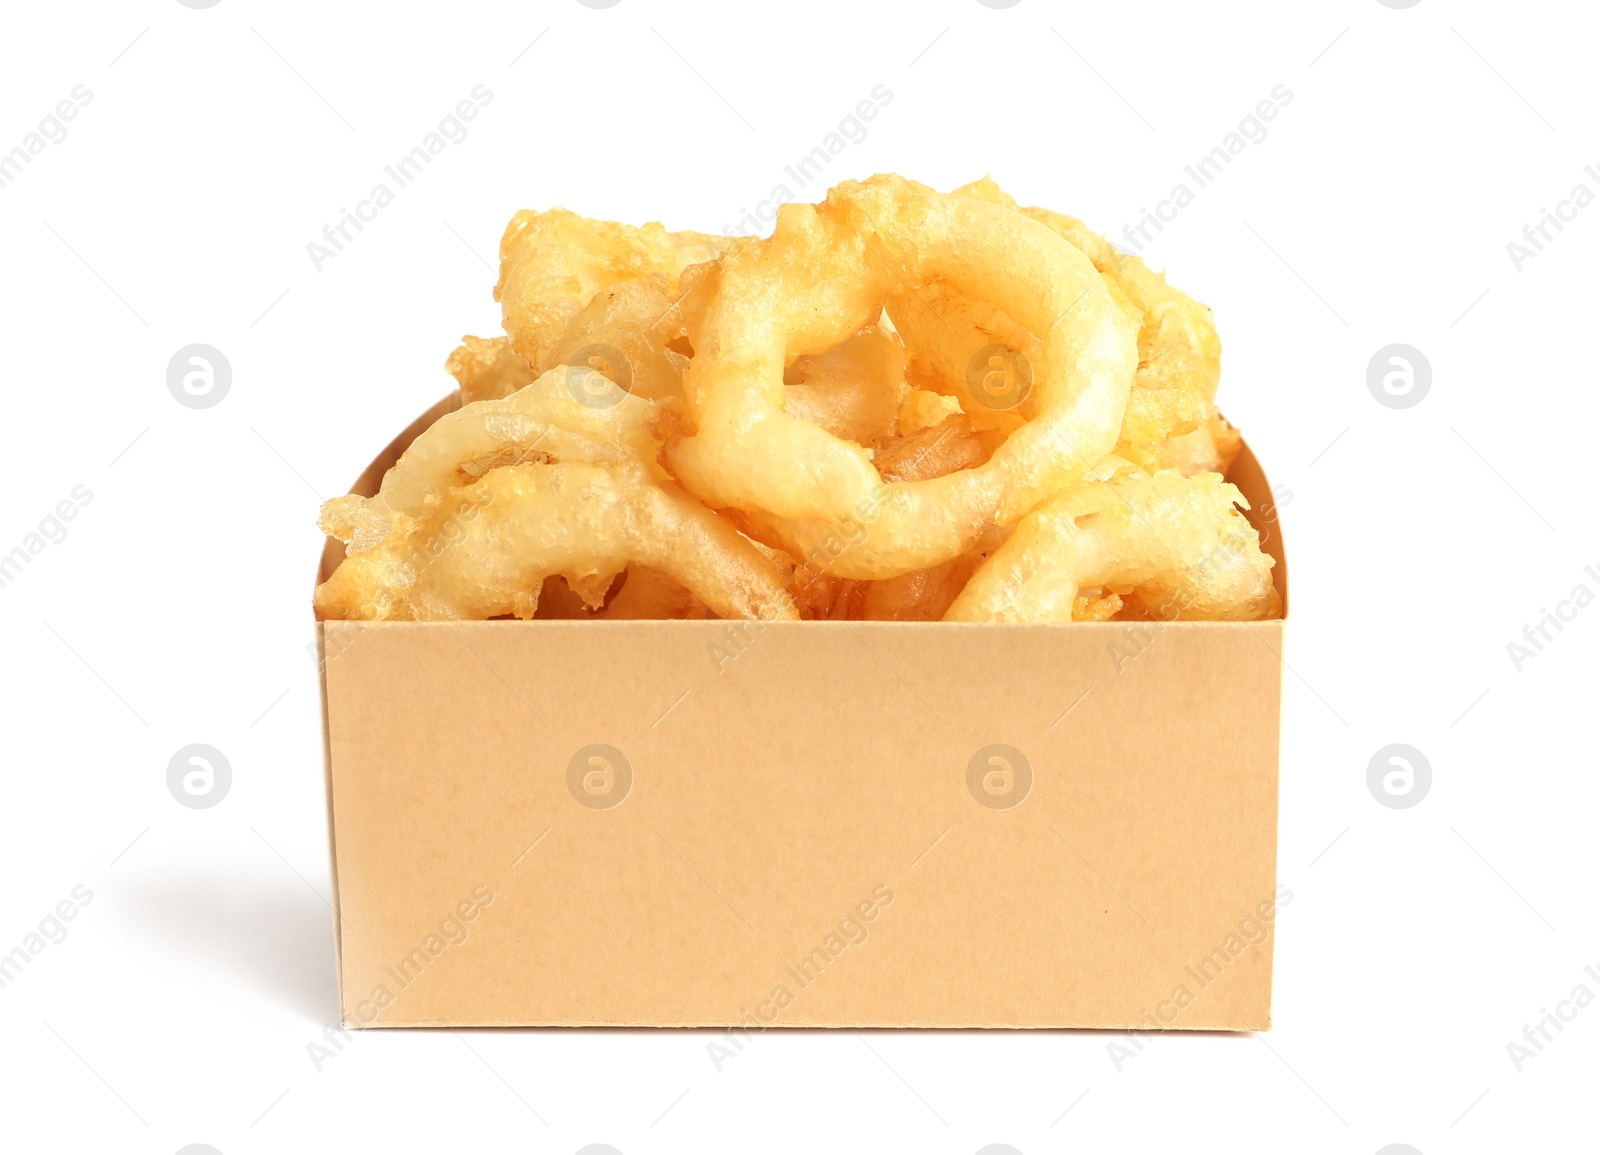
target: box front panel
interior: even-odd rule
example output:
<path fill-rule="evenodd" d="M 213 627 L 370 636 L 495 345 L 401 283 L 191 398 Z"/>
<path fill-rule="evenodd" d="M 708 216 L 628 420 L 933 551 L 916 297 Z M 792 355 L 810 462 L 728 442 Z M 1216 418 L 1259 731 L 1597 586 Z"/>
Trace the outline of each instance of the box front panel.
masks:
<path fill-rule="evenodd" d="M 326 677 L 345 1018 L 360 1025 L 471 1024 L 860 1025 L 1262 1028 L 1269 1025 L 1282 623 L 1030 626 L 871 623 L 539 622 L 325 624 Z"/>

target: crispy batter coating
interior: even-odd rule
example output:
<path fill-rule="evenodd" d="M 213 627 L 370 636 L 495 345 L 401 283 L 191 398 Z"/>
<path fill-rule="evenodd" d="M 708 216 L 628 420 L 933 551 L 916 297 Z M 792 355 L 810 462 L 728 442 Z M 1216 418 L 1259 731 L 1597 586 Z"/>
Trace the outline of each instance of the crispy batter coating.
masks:
<path fill-rule="evenodd" d="M 903 435 L 909 435 L 941 424 L 946 418 L 963 413 L 960 403 L 956 398 L 925 389 L 913 388 L 908 391 L 898 419 L 898 431 Z"/>
<path fill-rule="evenodd" d="M 536 367 L 545 372 L 563 364 L 593 368 L 633 395 L 648 400 L 682 397 L 682 378 L 690 359 L 672 346 L 684 340 L 683 323 L 675 317 L 667 278 L 654 274 L 635 280 L 621 281 L 603 288 L 586 304 Z"/>
<path fill-rule="evenodd" d="M 1139 364 L 1117 450 L 1120 455 L 1130 448 L 1142 449 L 1191 432 L 1210 417 L 1220 376 L 1220 344 L 1209 309 L 1166 283 L 1164 275 L 1151 271 L 1139 257 L 1123 257 L 1117 280 L 1144 317 L 1139 333 Z"/>
<path fill-rule="evenodd" d="M 379 620 L 481 619 L 510 614 L 531 619 L 545 578 L 558 574 L 579 592 L 599 581 L 608 589 L 613 576 L 632 565 L 664 572 L 722 617 L 779 620 L 798 616 L 780 571 L 724 521 L 675 487 L 661 486 L 638 464 L 605 466 L 565 463 L 516 465 L 494 469 L 474 485 L 454 489 L 380 545 L 348 557 L 316 594 L 316 606 L 322 617 Z"/>
<path fill-rule="evenodd" d="M 1252 620 L 1276 615 L 1282 607 L 1272 581 L 1273 559 L 1261 551 L 1257 532 L 1237 509 L 1248 505 L 1236 488 L 1210 472 L 1187 478 L 1172 470 L 1153 475 L 1112 458 L 1099 472 L 1111 475 L 1081 483 L 1022 519 L 1008 540 L 981 566 L 944 617 L 956 621 L 1070 621 L 1081 592 L 1093 588 L 1126 597 L 1131 594 L 1165 620 Z"/>
<path fill-rule="evenodd" d="M 591 220 L 557 207 L 545 212 L 522 210 L 513 217 L 502 238 L 500 250 L 501 270 L 494 298 L 501 303 L 504 326 L 517 352 L 531 365 L 549 365 L 551 352 L 579 314 L 600 290 L 617 283 L 654 275 L 665 279 L 668 295 L 676 295 L 679 275 L 689 265 L 717 259 L 729 240 L 691 232 L 670 233 L 657 223 L 636 227 L 615 222 Z"/>
<path fill-rule="evenodd" d="M 1220 373 L 1220 344 L 1209 309 L 1167 283 L 1164 275 L 1150 270 L 1140 257 L 1122 254 L 1078 219 L 1042 208 L 1021 207 L 987 177 L 960 188 L 954 193 L 1013 208 L 1048 227 L 1084 253 L 1114 288 L 1113 295 L 1138 323 L 1138 366 L 1115 453 L 1152 470 L 1193 455 L 1193 447 L 1178 447 L 1166 454 L 1161 447 L 1168 441 L 1191 433 L 1211 420 Z M 971 314 L 976 306 L 963 302 L 941 308 L 955 330 L 944 335 L 945 344 L 955 346 L 927 359 L 927 380 L 938 382 L 942 392 L 952 390 L 951 375 L 959 365 L 963 348 L 969 354 L 987 341 L 1000 341 L 1032 358 L 1035 354 L 1025 341 Z"/>
<path fill-rule="evenodd" d="M 969 417 L 962 412 L 946 418 L 936 426 L 887 439 L 875 455 L 875 464 L 884 482 L 917 481 L 935 478 L 979 465 L 988 458 L 990 449 Z"/>
<path fill-rule="evenodd" d="M 385 476 L 377 494 L 369 499 L 347 494 L 323 505 L 321 524 L 326 533 L 346 543 L 351 554 L 374 547 L 427 511 L 431 500 L 451 488 L 469 484 L 495 468 L 529 462 L 563 461 L 607 465 L 654 461 L 660 440 L 655 431 L 663 413 L 659 406 L 621 394 L 605 406 L 586 405 L 584 379 L 564 368 L 551 371 L 505 399 L 475 402 L 442 417 L 413 442 Z"/>
<path fill-rule="evenodd" d="M 509 337 L 481 338 L 469 335 L 462 338 L 462 344 L 451 353 L 446 363 L 446 370 L 457 380 L 464 404 L 504 398 L 533 382 L 537 376 L 514 350 Z"/>
<path fill-rule="evenodd" d="M 740 246 L 724 257 L 701 324 L 690 336 L 697 351 L 685 383 L 695 433 L 673 447 L 667 465 L 701 500 L 780 520 L 792 553 L 810 559 L 829 552 L 828 542 L 846 522 L 866 526 L 865 541 L 826 563 L 840 577 L 882 578 L 937 564 L 963 554 L 994 522 L 1009 523 L 1081 475 L 1114 445 L 1135 366 L 1135 333 L 1087 258 L 1048 229 L 1002 206 L 940 193 L 893 176 L 837 186 L 822 206 L 784 205 L 772 238 Z M 895 285 L 929 285 L 943 279 L 1046 335 L 1034 385 L 1036 413 L 980 465 L 923 481 L 884 482 L 864 450 L 782 411 L 784 359 L 827 349 L 875 317 Z M 1055 324 L 1072 311 L 1072 324 Z"/>
<path fill-rule="evenodd" d="M 1242 444 L 1240 433 L 1214 408 L 1205 423 L 1189 433 L 1175 436 L 1155 447 L 1128 448 L 1127 458 L 1148 472 L 1173 469 L 1187 476 L 1205 472 L 1227 474 Z"/>

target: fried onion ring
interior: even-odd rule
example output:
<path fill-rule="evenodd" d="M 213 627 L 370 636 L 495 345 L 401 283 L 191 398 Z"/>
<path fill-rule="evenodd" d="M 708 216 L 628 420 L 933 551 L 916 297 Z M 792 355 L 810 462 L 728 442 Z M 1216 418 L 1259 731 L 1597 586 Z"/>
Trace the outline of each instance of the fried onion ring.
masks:
<path fill-rule="evenodd" d="M 1095 470 L 1104 479 L 1086 481 L 1030 513 L 977 571 L 945 615 L 946 621 L 1071 621 L 1081 593 L 1091 588 L 1134 599 L 1162 620 L 1254 620 L 1277 615 L 1282 605 L 1272 580 L 1273 559 L 1261 551 L 1258 533 L 1238 510 L 1249 506 L 1238 490 L 1215 473 L 1186 478 L 1170 470 L 1152 476 L 1114 457 Z"/>
<path fill-rule="evenodd" d="M 589 377 L 576 370 L 560 366 L 505 399 L 474 402 L 441 417 L 408 447 L 384 478 L 377 494 L 368 499 L 349 494 L 324 503 L 321 520 L 323 531 L 345 542 L 351 554 L 376 547 L 427 510 L 432 496 L 476 481 L 493 468 L 529 462 L 580 462 L 599 465 L 654 461 L 661 441 L 655 431 L 662 418 L 662 407 L 619 393 L 612 397 L 599 390 L 608 407 L 592 406 L 579 399 L 590 396 Z M 658 477 L 666 477 L 659 467 L 653 467 Z"/>
<path fill-rule="evenodd" d="M 616 283 L 653 275 L 665 278 L 669 293 L 676 294 L 679 275 L 690 265 L 718 259 L 731 239 L 690 232 L 669 233 L 658 222 L 639 227 L 585 218 L 558 207 L 546 212 L 520 211 L 510 220 L 500 245 L 500 276 L 493 295 L 501 303 L 504 326 L 517 352 L 532 366 L 549 365 L 553 349 L 580 313 L 601 290 Z"/>
<path fill-rule="evenodd" d="M 1042 208 L 1021 206 L 987 177 L 957 189 L 955 193 L 1011 208 L 1047 226 L 1083 252 L 1116 289 L 1113 294 L 1139 317 L 1139 364 L 1115 453 L 1153 471 L 1193 453 L 1190 447 L 1180 447 L 1168 456 L 1159 448 L 1169 440 L 1186 435 L 1207 424 L 1214 414 L 1214 401 L 1219 381 L 1221 350 L 1210 309 L 1168 284 L 1163 274 L 1153 272 L 1139 256 L 1123 255 L 1079 219 Z M 971 353 L 985 338 L 965 334 L 964 341 L 949 335 L 946 340 Z M 949 382 L 951 355 L 933 365 L 935 379 Z M 958 327 L 969 318 L 959 316 L 962 305 L 946 309 L 958 315 L 949 322 Z M 1006 340 L 980 321 L 975 325 L 992 339 Z M 1024 346 L 1014 346 L 1029 356 Z"/>
<path fill-rule="evenodd" d="M 510 614 L 531 619 L 545 578 L 558 574 L 579 591 L 634 565 L 658 570 L 691 592 L 720 617 L 786 620 L 798 617 L 780 572 L 732 527 L 677 488 L 657 484 L 642 465 L 520 464 L 495 469 L 474 485 L 454 489 L 378 547 L 349 556 L 316 592 L 316 607 L 322 617 L 371 620 L 477 620 Z"/>
<path fill-rule="evenodd" d="M 720 262 L 718 285 L 692 338 L 697 353 L 684 382 L 695 433 L 675 446 L 668 466 L 702 500 L 788 521 L 786 534 L 802 556 L 843 524 L 871 521 L 867 542 L 831 563 L 841 576 L 882 578 L 937 564 L 963 554 L 992 523 L 1009 524 L 1078 478 L 1114 446 L 1135 367 L 1135 334 L 1088 259 L 1047 228 L 999 205 L 940 193 L 893 176 L 838 185 L 821 206 L 785 204 L 772 237 L 737 247 Z M 883 483 L 865 450 L 784 413 L 782 370 L 787 358 L 829 349 L 876 317 L 892 287 L 945 280 L 971 298 L 989 301 L 1043 339 L 1042 362 L 1035 376 L 1037 417 L 1015 430 L 984 464 L 929 480 Z"/>

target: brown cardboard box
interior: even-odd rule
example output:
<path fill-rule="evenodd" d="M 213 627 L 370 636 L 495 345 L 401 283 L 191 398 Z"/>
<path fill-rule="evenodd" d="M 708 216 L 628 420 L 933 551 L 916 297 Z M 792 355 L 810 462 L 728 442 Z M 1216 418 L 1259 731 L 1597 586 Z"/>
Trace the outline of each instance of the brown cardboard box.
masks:
<path fill-rule="evenodd" d="M 1282 623 L 1032 624 L 489 621 L 319 624 L 343 1021 L 350 1026 L 522 1025 L 1058 1027 L 1266 1030 L 1270 1025 Z M 353 488 L 369 495 L 404 446 L 456 400 L 452 396 L 406 430 Z M 1271 507 L 1267 481 L 1247 448 L 1230 476 L 1258 510 Z M 1284 593 L 1281 537 L 1264 533 Z M 319 580 L 339 562 L 343 546 L 329 541 Z"/>

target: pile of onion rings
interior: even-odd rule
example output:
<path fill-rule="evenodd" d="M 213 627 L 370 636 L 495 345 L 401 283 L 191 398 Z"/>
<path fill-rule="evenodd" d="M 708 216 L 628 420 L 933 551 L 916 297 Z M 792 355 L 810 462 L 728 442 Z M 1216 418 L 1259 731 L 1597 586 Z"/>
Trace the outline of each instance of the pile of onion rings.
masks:
<path fill-rule="evenodd" d="M 346 545 L 346 557 L 315 597 L 321 617 L 412 620 L 561 617 L 1038 621 L 1174 618 L 1242 621 L 1279 615 L 1282 605 L 1242 494 L 1223 480 L 1241 441 L 1215 407 L 1221 349 L 1209 310 L 1070 216 L 1019 205 L 988 178 L 945 193 L 887 174 L 836 186 L 820 204 L 784 204 L 770 237 L 722 237 L 589 220 L 562 209 L 516 214 L 501 243 L 502 336 L 466 338 L 447 360 L 463 403 L 417 437 L 370 498 L 352 495 L 324 503 L 321 527 Z"/>

